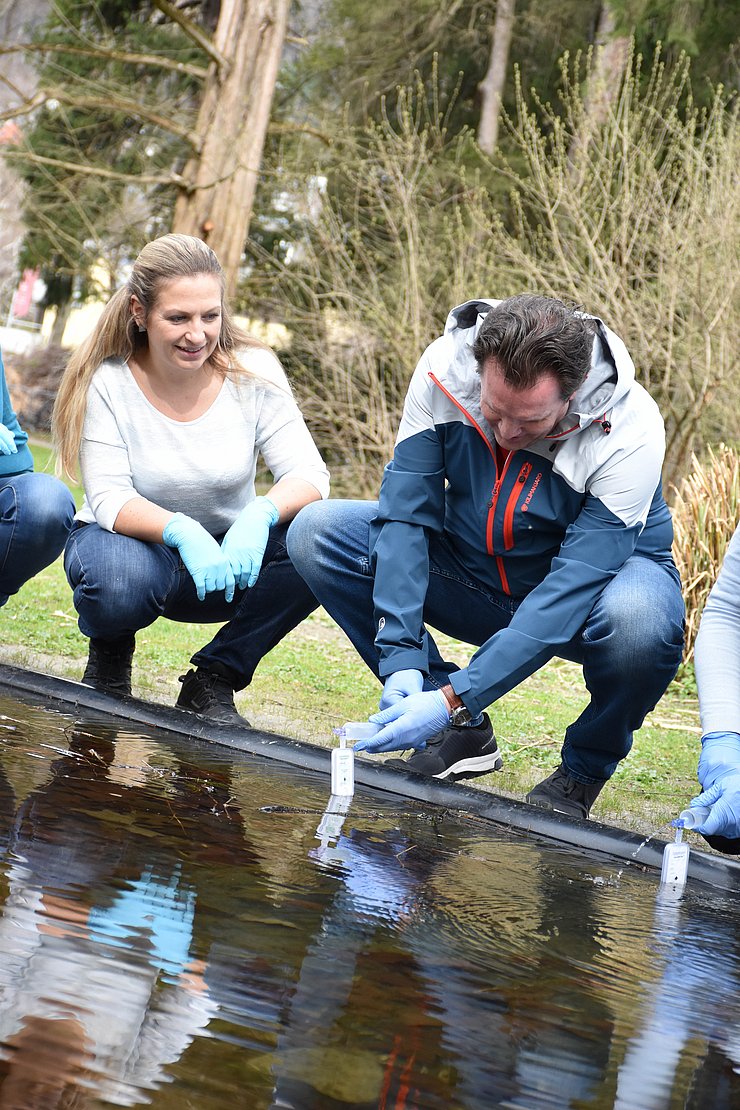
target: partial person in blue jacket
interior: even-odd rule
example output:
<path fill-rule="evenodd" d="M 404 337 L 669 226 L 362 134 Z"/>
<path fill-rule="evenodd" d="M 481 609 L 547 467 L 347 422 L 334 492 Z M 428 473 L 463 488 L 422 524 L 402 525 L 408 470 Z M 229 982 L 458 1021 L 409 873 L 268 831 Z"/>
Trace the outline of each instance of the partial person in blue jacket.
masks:
<path fill-rule="evenodd" d="M 53 562 L 61 553 L 72 523 L 75 508 L 73 498 L 65 485 L 52 475 L 33 472 L 34 462 L 28 443 L 27 433 L 22 430 L 12 405 L 7 386 L 3 362 L 0 354 L 0 377 L 2 392 L 2 410 L 0 428 L 0 608 L 19 591 L 23 584 Z"/>
<path fill-rule="evenodd" d="M 598 319 L 552 298 L 526 294 L 500 301 L 471 300 L 451 311 L 443 334 L 425 350 L 410 383 L 393 458 L 385 470 L 379 502 L 335 501 L 307 506 L 290 528 L 288 543 L 292 562 L 383 684 L 380 711 L 370 719 L 384 727 L 355 749 L 376 752 L 415 749 L 408 761 L 391 760 L 389 765 L 453 781 L 489 773 L 502 763 L 486 708 L 556 656 L 581 663 L 591 701 L 565 734 L 559 767 L 526 796 L 529 802 L 583 819 L 631 746 L 633 734 L 663 694 L 682 658 L 684 609 L 679 577 L 671 555 L 672 521 L 661 490 L 665 429 L 656 404 L 635 380 L 635 368 L 622 340 Z M 480 647 L 464 667 L 443 660 L 428 627 Z"/>
<path fill-rule="evenodd" d="M 713 848 L 728 853 L 740 853 L 740 527 L 731 539 L 716 582 L 709 595 L 701 619 L 695 647 L 695 664 L 702 729 L 702 747 L 697 774 L 703 792 L 692 800 L 692 806 L 710 806 L 710 812 L 705 821 L 695 827 Z"/>

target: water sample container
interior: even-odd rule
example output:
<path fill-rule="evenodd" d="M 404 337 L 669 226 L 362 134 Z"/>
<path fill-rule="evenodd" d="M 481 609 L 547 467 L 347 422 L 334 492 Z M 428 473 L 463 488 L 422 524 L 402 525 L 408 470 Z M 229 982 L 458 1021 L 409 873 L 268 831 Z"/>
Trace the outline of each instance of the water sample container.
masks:
<path fill-rule="evenodd" d="M 711 808 L 710 806 L 697 806 L 684 809 L 672 823 L 674 827 L 690 830 L 703 823 L 709 815 Z"/>
<path fill-rule="evenodd" d="M 354 750 L 350 747 L 344 746 L 344 742 L 340 741 L 342 746 L 331 750 L 331 794 L 346 797 L 354 794 Z"/>
<path fill-rule="evenodd" d="M 688 844 L 675 842 L 666 844 L 663 855 L 661 875 L 661 884 L 677 887 L 685 885 L 688 869 L 690 851 Z"/>

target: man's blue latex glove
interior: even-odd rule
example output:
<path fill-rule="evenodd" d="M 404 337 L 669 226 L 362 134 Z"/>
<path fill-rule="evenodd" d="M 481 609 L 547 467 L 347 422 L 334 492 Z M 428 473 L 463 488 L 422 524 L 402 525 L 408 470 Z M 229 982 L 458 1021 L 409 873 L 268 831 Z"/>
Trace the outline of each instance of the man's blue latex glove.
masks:
<path fill-rule="evenodd" d="M 195 584 L 199 600 L 204 600 L 207 593 L 223 590 L 227 603 L 233 600 L 235 588 L 235 578 L 228 560 L 217 541 L 195 520 L 182 513 L 176 513 L 163 529 L 163 541 L 166 545 L 177 549 Z"/>
<path fill-rule="evenodd" d="M 414 669 L 404 669 L 389 675 L 385 681 L 379 706 L 381 712 L 403 698 L 422 691 L 424 681 L 422 672 Z"/>
<path fill-rule="evenodd" d="M 360 741 L 354 745 L 354 750 L 372 753 L 424 748 L 427 741 L 449 724 L 450 715 L 447 701 L 440 690 L 415 693 L 400 700 L 390 707 L 371 716 L 369 721 L 385 726 L 372 738 Z"/>
<path fill-rule="evenodd" d="M 711 806 L 711 812 L 705 821 L 694 830 L 706 835 L 720 835 L 729 838 L 740 838 L 740 735 L 734 732 L 706 734 L 702 740 L 702 751 L 698 766 L 697 775 L 704 792 L 691 800 L 691 805 Z"/>
<path fill-rule="evenodd" d="M 14 436 L 4 424 L 0 423 L 0 455 L 6 456 L 17 453 L 17 447 Z"/>
<path fill-rule="evenodd" d="M 224 554 L 228 559 L 237 584 L 240 589 L 253 586 L 257 580 L 268 540 L 270 527 L 277 523 L 279 516 L 279 511 L 273 502 L 264 495 L 254 499 L 238 516 L 222 540 L 221 547 Z"/>

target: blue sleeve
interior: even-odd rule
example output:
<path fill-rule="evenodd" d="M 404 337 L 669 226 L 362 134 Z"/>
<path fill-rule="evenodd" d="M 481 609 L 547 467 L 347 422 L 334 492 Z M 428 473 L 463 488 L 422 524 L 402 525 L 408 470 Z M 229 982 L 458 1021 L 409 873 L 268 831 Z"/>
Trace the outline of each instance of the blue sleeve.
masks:
<path fill-rule="evenodd" d="M 28 436 L 21 428 L 16 414 L 12 406 L 6 381 L 3 362 L 0 355 L 0 377 L 2 381 L 2 416 L 1 421 L 14 437 L 17 448 L 17 455 L 0 456 L 0 477 L 33 471 L 33 458 L 27 444 Z"/>
<path fill-rule="evenodd" d="M 445 474 L 441 441 L 432 427 L 403 440 L 397 445 L 392 462 L 386 467 L 380 493 L 378 515 L 371 533 L 371 557 L 375 578 L 373 594 L 377 632 L 376 642 L 380 655 L 380 675 L 385 676 L 400 669 L 428 670 L 428 648 L 423 627 L 423 610 L 429 580 L 428 531 L 442 533 L 445 513 Z"/>
<path fill-rule="evenodd" d="M 473 714 L 481 711 L 532 674 L 557 652 L 557 648 L 572 640 L 586 621 L 600 593 L 633 553 L 641 530 L 639 522 L 628 527 L 594 496 L 588 495 L 579 516 L 567 529 L 561 548 L 544 580 L 524 598 L 508 627 L 495 634 L 478 649 L 467 667 L 451 675 L 450 683 Z"/>

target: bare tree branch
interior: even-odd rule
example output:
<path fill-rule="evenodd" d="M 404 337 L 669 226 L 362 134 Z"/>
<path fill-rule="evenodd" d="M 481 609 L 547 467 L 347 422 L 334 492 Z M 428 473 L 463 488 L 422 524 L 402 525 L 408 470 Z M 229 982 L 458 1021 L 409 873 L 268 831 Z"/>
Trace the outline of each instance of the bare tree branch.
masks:
<path fill-rule="evenodd" d="M 21 43 L 14 45 L 0 45 L 0 56 L 16 53 L 59 53 L 98 58 L 102 60 L 117 61 L 138 65 L 145 65 L 164 69 L 203 79 L 208 75 L 206 68 L 157 55 L 134 53 L 101 48 L 86 47 L 57 43 Z"/>
<path fill-rule="evenodd" d="M 180 174 L 162 175 L 146 174 L 142 173 L 130 174 L 76 162 L 70 162 L 39 155 L 25 149 L 13 148 L 4 148 L 3 157 L 8 160 L 21 159 L 36 164 L 49 166 L 81 174 L 137 184 L 148 184 L 170 186 L 176 186 L 180 188 L 187 188 L 187 183 Z"/>
<path fill-rule="evenodd" d="M 122 111 L 153 124 L 186 141 L 196 153 L 200 150 L 201 142 L 200 137 L 194 134 L 192 127 L 187 127 L 177 124 L 170 118 L 153 111 L 139 102 L 118 95 L 96 96 L 75 94 L 59 88 L 52 87 L 38 90 L 34 96 L 23 104 L 0 114 L 0 120 L 10 119 L 29 114 L 51 99 L 74 108 L 87 109 L 98 109 L 109 112 L 114 111 Z"/>
<path fill-rule="evenodd" d="M 210 38 L 203 31 L 172 4 L 167 0 L 153 0 L 154 5 L 164 14 L 180 27 L 191 40 L 197 45 L 222 69 L 228 69 L 229 65 L 228 61 L 218 50 Z"/>
<path fill-rule="evenodd" d="M 34 96 L 24 101 L 21 105 L 15 106 L 1 113 L 0 114 L 0 121 L 14 119 L 19 116 L 27 115 L 31 113 L 35 110 L 43 106 L 47 98 L 46 94 L 37 92 Z"/>
<path fill-rule="evenodd" d="M 332 146 L 332 138 L 323 132 L 306 124 L 301 124 L 284 121 L 271 121 L 268 125 L 268 131 L 273 134 L 280 134 L 303 133 L 308 134 L 318 139 L 327 146 Z"/>

